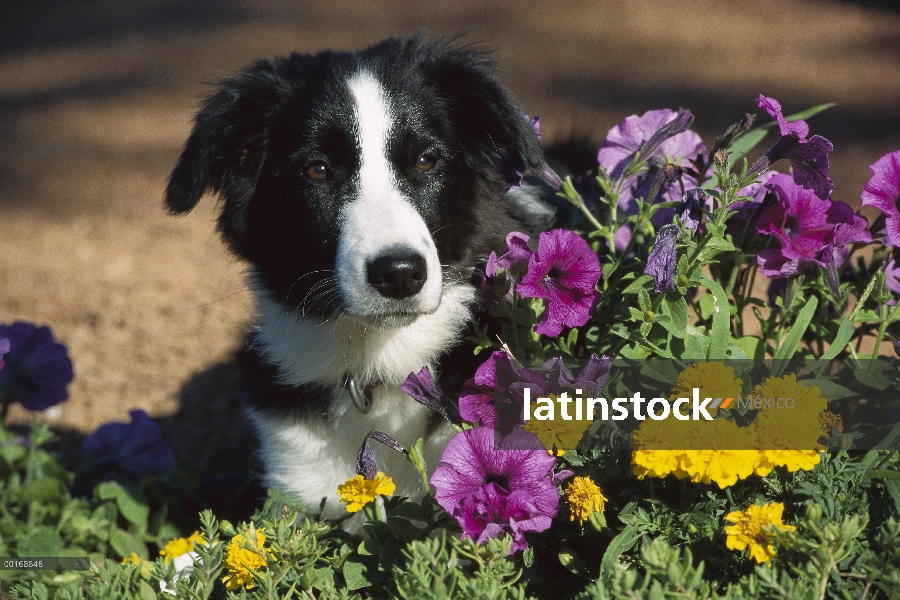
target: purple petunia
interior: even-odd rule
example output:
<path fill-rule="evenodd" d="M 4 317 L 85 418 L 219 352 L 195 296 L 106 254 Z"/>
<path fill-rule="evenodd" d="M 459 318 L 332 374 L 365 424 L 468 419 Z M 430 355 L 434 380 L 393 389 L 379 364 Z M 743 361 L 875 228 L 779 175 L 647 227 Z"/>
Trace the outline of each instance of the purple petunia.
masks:
<path fill-rule="evenodd" d="M 479 366 L 473 378 L 464 383 L 459 400 L 459 408 L 462 418 L 469 422 L 494 426 L 498 416 L 506 421 L 506 409 L 513 413 L 516 420 L 521 413 L 522 402 L 518 400 L 519 389 L 516 384 L 525 383 L 543 390 L 546 385 L 544 378 L 539 374 L 516 364 L 506 352 L 494 351 L 489 359 Z"/>
<path fill-rule="evenodd" d="M 614 181 L 622 176 L 639 151 L 641 160 L 647 161 L 649 169 L 624 181 L 619 195 L 618 206 L 628 214 L 633 214 L 637 207 L 634 199 L 642 197 L 651 202 L 658 200 L 663 202 L 678 201 L 681 196 L 681 188 L 678 183 L 679 177 L 684 188 L 694 187 L 698 183 L 690 175 L 679 172 L 671 177 L 666 177 L 656 198 L 647 198 L 660 171 L 670 158 L 678 167 L 689 167 L 689 160 L 706 151 L 699 135 L 687 128 L 693 120 L 691 113 L 683 109 L 676 112 L 666 109 L 649 111 L 639 117 L 634 115 L 625 118 L 609 131 L 597 155 L 598 164 L 603 167 Z M 657 211 L 655 223 L 671 219 L 672 210 Z"/>
<path fill-rule="evenodd" d="M 667 224 L 662 227 L 657 234 L 654 246 L 649 256 L 643 274 L 651 275 L 654 280 L 654 289 L 656 293 L 661 293 L 675 289 L 674 276 L 677 263 L 677 247 L 678 227 L 673 224 Z"/>
<path fill-rule="evenodd" d="M 27 410 L 41 411 L 60 403 L 68 398 L 67 386 L 72 380 L 74 375 L 71 362 L 64 345 L 55 341 L 50 328 L 23 322 L 16 322 L 10 325 L 0 325 L 0 338 L 7 338 L 9 342 L 9 350 L 5 358 L 6 366 L 0 373 L 0 402 L 7 403 L 13 401 L 19 401 Z"/>
<path fill-rule="evenodd" d="M 447 445 L 441 457 L 441 463 L 429 481 L 435 488 L 435 499 L 449 514 L 458 520 L 463 529 L 463 536 L 480 543 L 509 534 L 513 540 L 510 553 L 527 548 L 523 533 L 543 531 L 549 528 L 558 511 L 558 493 L 550 478 L 556 459 L 543 448 L 535 435 L 519 430 L 503 440 L 514 449 L 500 449 L 495 447 L 493 430 L 487 426 L 459 432 Z"/>
<path fill-rule="evenodd" d="M 559 229 L 540 235 L 537 254 L 529 257 L 528 271 L 517 287 L 518 294 L 525 298 L 543 298 L 547 300 L 547 306 L 535 328 L 536 333 L 555 337 L 560 334 L 564 326 L 574 327 L 584 325 L 589 319 L 597 296 L 595 287 L 603 272 L 596 255 L 581 237 L 569 230 Z"/>
<path fill-rule="evenodd" d="M 863 206 L 872 206 L 880 210 L 887 217 L 885 226 L 888 245 L 900 248 L 900 150 L 896 150 L 881 157 L 869 167 L 873 175 L 864 186 L 861 196 Z"/>
<path fill-rule="evenodd" d="M 154 421 L 142 410 L 130 410 L 131 423 L 113 422 L 103 424 L 82 442 L 81 449 L 82 460 L 88 470 L 99 473 L 103 479 L 122 479 L 136 483 L 143 477 L 149 475 L 165 475 L 175 466 L 175 457 L 158 424 Z"/>
<path fill-rule="evenodd" d="M 411 373 L 399 387 L 403 391 L 422 404 L 441 414 L 451 423 L 458 426 L 462 424 L 458 408 L 437 386 L 428 367 L 424 366 L 418 374 Z"/>
<path fill-rule="evenodd" d="M 11 346 L 9 338 L 0 338 L 0 371 L 4 367 L 5 363 L 3 356 L 9 352 Z"/>
<path fill-rule="evenodd" d="M 808 125 L 802 119 L 788 123 L 782 113 L 781 105 L 774 99 L 759 95 L 757 104 L 777 120 L 782 138 L 750 168 L 749 173 L 760 173 L 766 170 L 769 166 L 782 159 L 788 159 L 793 167 L 793 178 L 796 183 L 807 189 L 812 189 L 820 199 L 826 200 L 834 188 L 834 181 L 828 177 L 829 162 L 828 153 L 833 150 L 833 145 L 824 137 L 817 135 L 807 138 L 809 131 Z"/>
<path fill-rule="evenodd" d="M 762 273 L 768 277 L 791 277 L 817 265 L 823 267 L 834 261 L 834 251 L 852 243 L 871 242 L 867 221 L 844 202 L 819 199 L 814 192 L 798 185 L 787 175 L 775 175 L 765 184 L 768 190 L 775 194 L 777 201 L 762 210 L 756 226 L 759 233 L 771 235 L 780 242 L 780 247 L 766 249 L 758 253 L 757 259 Z"/>
<path fill-rule="evenodd" d="M 895 293 L 900 294 L 900 265 L 895 257 L 885 265 L 885 283 L 888 288 Z"/>
<path fill-rule="evenodd" d="M 516 265 L 529 259 L 533 253 L 528 244 L 530 238 L 525 234 L 518 232 L 512 232 L 507 235 L 506 239 L 508 251 L 498 258 L 496 252 L 491 253 L 485 268 L 485 274 L 489 277 L 496 277 L 501 270 L 510 273 Z"/>

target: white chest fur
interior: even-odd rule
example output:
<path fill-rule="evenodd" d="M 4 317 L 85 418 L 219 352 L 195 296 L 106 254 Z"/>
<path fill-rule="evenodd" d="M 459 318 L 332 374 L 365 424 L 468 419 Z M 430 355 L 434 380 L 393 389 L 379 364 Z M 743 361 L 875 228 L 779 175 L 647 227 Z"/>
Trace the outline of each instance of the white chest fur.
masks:
<path fill-rule="evenodd" d="M 300 498 L 314 513 L 325 497 L 324 518 L 337 518 L 346 514 L 339 501 L 337 487 L 355 474 L 356 455 L 365 436 L 371 430 L 383 431 L 406 446 L 425 436 L 433 413 L 396 387 L 427 364 L 432 368 L 438 357 L 457 341 L 465 324 L 472 317 L 469 307 L 475 292 L 470 286 L 461 285 L 445 288 L 439 309 L 402 328 L 374 328 L 355 318 L 343 316 L 325 322 L 313 317 L 298 317 L 264 295 L 259 295 L 259 349 L 265 359 L 278 366 L 282 384 L 294 385 L 314 383 L 331 390 L 326 417 L 299 411 L 286 417 L 263 410 L 251 409 L 249 413 L 259 433 L 266 485 L 282 489 Z M 378 469 L 392 477 L 397 486 L 396 494 L 419 498 L 422 493 L 421 477 L 403 456 L 374 442 L 372 446 Z M 343 383 L 348 373 L 360 382 L 383 382 L 372 391 L 372 409 L 364 414 L 355 407 Z M 453 432 L 449 426 L 442 424 L 427 435 L 425 450 L 427 464 L 432 471 Z"/>

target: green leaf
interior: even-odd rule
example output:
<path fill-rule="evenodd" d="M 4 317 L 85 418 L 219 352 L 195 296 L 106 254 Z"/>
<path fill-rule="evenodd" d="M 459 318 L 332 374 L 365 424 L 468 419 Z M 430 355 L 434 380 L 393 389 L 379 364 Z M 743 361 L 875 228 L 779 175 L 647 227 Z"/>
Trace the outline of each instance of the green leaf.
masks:
<path fill-rule="evenodd" d="M 54 529 L 45 526 L 41 526 L 30 530 L 25 538 L 19 541 L 17 545 L 17 554 L 21 557 L 59 557 L 64 546 L 64 543 L 59 533 Z"/>
<path fill-rule="evenodd" d="M 712 326 L 710 332 L 710 340 L 707 358 L 717 360 L 727 358 L 727 349 L 730 331 L 730 308 L 727 295 L 718 283 L 704 276 L 702 280 L 704 285 L 709 289 L 714 299 L 714 305 L 712 313 Z"/>
<path fill-rule="evenodd" d="M 892 381 L 877 373 L 871 373 L 861 369 L 856 369 L 853 372 L 855 378 L 861 383 L 868 387 L 880 390 L 886 390 L 892 383 Z"/>
<path fill-rule="evenodd" d="M 900 481 L 896 480 L 886 480 L 884 484 L 895 504 L 897 511 L 900 512 Z"/>
<path fill-rule="evenodd" d="M 694 334 L 696 335 L 687 335 L 684 339 L 685 349 L 681 358 L 686 359 L 705 359 L 706 357 L 709 338 L 702 335 Z"/>
<path fill-rule="evenodd" d="M 660 324 L 676 337 L 683 338 L 686 334 L 688 311 L 687 304 L 683 296 L 675 294 L 667 294 L 661 305 L 664 314 L 670 317 L 672 321 L 666 322 Z"/>
<path fill-rule="evenodd" d="M 125 519 L 136 526 L 141 531 L 145 531 L 148 525 L 149 509 L 148 503 L 142 491 L 138 488 L 129 486 L 128 488 L 122 487 L 116 497 L 116 502 L 120 512 Z"/>
<path fill-rule="evenodd" d="M 830 360 L 835 358 L 845 347 L 852 337 L 855 330 L 854 322 L 843 316 L 842 315 L 838 331 L 828 350 L 820 357 L 823 360 Z"/>
<path fill-rule="evenodd" d="M 138 554 L 143 560 L 147 560 L 149 555 L 146 544 L 136 536 L 126 531 L 114 527 L 110 534 L 110 544 L 115 552 L 122 558 L 130 556 L 132 552 Z"/>
<path fill-rule="evenodd" d="M 409 542 L 419 538 L 421 534 L 420 530 L 407 520 L 404 518 L 393 516 L 391 516 L 386 519 L 388 526 L 396 537 L 403 542 Z"/>
<path fill-rule="evenodd" d="M 635 294 L 642 290 L 649 291 L 647 290 L 653 289 L 653 278 L 649 275 L 641 275 L 622 292 L 624 294 Z"/>
<path fill-rule="evenodd" d="M 733 340 L 733 344 L 742 349 L 747 356 L 752 359 L 763 359 L 764 351 L 761 341 L 758 337 L 747 336 Z"/>
<path fill-rule="evenodd" d="M 900 480 L 900 471 L 886 470 L 880 470 L 877 469 L 869 471 L 867 477 L 871 479 L 877 478 L 887 480 Z"/>
<path fill-rule="evenodd" d="M 343 566 L 343 574 L 346 581 L 348 590 L 353 591 L 374 585 L 380 582 L 386 575 L 385 571 L 378 569 L 378 561 L 370 558 L 355 557 L 347 560 Z"/>
<path fill-rule="evenodd" d="M 852 321 L 857 323 L 864 322 L 881 323 L 881 318 L 874 310 L 868 309 L 862 309 L 854 312 Z"/>
<path fill-rule="evenodd" d="M 629 525 L 613 539 L 608 547 L 601 561 L 599 577 L 608 583 L 611 579 L 613 573 L 619 558 L 621 554 L 631 549 L 641 537 L 641 532 L 632 525 Z"/>
<path fill-rule="evenodd" d="M 791 358 L 799 345 L 814 315 L 818 305 L 818 298 L 815 296 L 810 296 L 798 315 L 788 334 L 784 339 L 782 344 L 775 353 L 774 358 L 777 362 L 773 366 L 773 375 L 780 376 L 782 371 L 786 367 L 785 360 Z"/>
<path fill-rule="evenodd" d="M 755 148 L 768 134 L 768 128 L 759 127 L 751 130 L 746 133 L 733 143 L 728 149 L 729 159 L 729 164 L 733 165 L 745 155 Z"/>
<path fill-rule="evenodd" d="M 22 497 L 21 500 L 25 502 L 38 502 L 46 504 L 62 504 L 66 499 L 67 494 L 65 485 L 59 479 L 48 477 L 44 477 L 32 481 L 24 485 L 21 490 Z"/>
<path fill-rule="evenodd" d="M 574 551 L 564 547 L 557 555 L 561 565 L 572 573 L 587 578 L 591 578 L 584 560 Z"/>
<path fill-rule="evenodd" d="M 715 303 L 714 297 L 710 294 L 704 294 L 699 299 L 698 303 L 700 308 L 701 316 L 705 321 L 713 315 Z"/>

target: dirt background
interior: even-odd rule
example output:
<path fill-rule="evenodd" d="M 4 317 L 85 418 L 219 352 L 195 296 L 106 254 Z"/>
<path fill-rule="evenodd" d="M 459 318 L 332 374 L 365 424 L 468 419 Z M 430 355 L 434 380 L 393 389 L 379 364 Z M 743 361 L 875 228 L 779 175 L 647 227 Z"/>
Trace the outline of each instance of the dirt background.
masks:
<path fill-rule="evenodd" d="M 426 30 L 492 48 L 506 82 L 527 113 L 541 116 L 546 140 L 578 135 L 598 147 L 606 132 L 623 117 L 651 109 L 687 107 L 698 117 L 694 127 L 708 141 L 746 111 L 760 113 L 753 101 L 759 92 L 779 99 L 788 113 L 831 100 L 840 106 L 811 121 L 813 131 L 833 141 L 834 197 L 856 205 L 871 162 L 900 145 L 900 18 L 893 2 L 861 3 L 828 1 L 656 2 L 509 1 L 395 2 L 188 0 L 44 0 L 5 2 L 0 12 L 0 323 L 21 319 L 48 325 L 69 348 L 76 374 L 68 401 L 42 415 L 61 430 L 84 434 L 109 420 L 128 421 L 128 409 L 141 408 L 161 420 L 180 454 L 201 470 L 233 468 L 246 458 L 246 426 L 237 406 L 243 375 L 233 356 L 252 322 L 252 303 L 242 283 L 243 266 L 230 257 L 213 232 L 214 203 L 209 198 L 185 219 L 167 217 L 162 206 L 163 187 L 189 131 L 192 115 L 211 85 L 256 58 L 326 49 L 359 49 L 389 36 Z M 32 416 L 14 409 L 11 420 L 22 424 Z"/>

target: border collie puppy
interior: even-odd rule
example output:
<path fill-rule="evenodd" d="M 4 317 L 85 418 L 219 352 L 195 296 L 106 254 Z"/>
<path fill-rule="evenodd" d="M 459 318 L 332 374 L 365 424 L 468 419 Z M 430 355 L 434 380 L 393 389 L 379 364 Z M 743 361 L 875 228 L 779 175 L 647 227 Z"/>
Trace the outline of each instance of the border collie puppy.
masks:
<path fill-rule="evenodd" d="M 517 165 L 520 172 L 540 169 L 545 162 L 535 131 L 498 80 L 491 60 L 482 53 L 420 36 L 389 40 L 357 53 L 330 52 L 259 61 L 223 84 L 203 105 L 168 185 L 165 201 L 173 214 L 188 213 L 208 190 L 222 198 L 218 229 L 231 251 L 249 263 L 249 283 L 257 299 L 258 326 L 250 344 L 271 380 L 247 410 L 259 435 L 267 485 L 288 491 L 329 519 L 345 516 L 336 488 L 355 474 L 356 454 L 365 435 L 373 429 L 388 433 L 405 446 L 424 436 L 429 468 L 434 468 L 453 431 L 397 387 L 426 364 L 433 372 L 460 377 L 459 366 L 446 364 L 473 317 L 478 288 L 470 282 L 473 269 L 493 250 L 503 253 L 508 231 L 536 233 L 551 228 L 555 218 L 552 190 L 534 183 L 509 191 L 499 164 Z M 394 478 L 398 495 L 422 496 L 421 478 L 400 454 L 374 444 L 377 467 Z"/>

